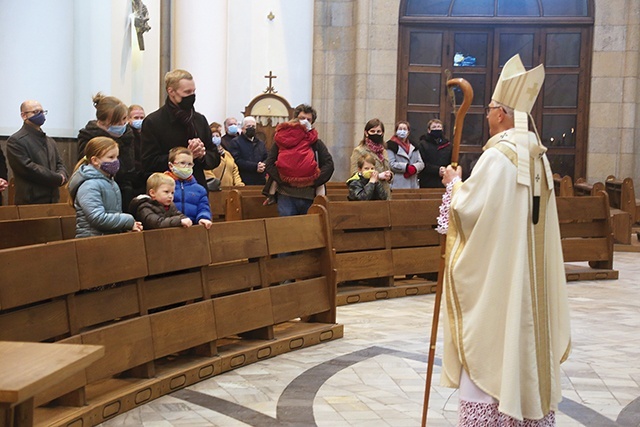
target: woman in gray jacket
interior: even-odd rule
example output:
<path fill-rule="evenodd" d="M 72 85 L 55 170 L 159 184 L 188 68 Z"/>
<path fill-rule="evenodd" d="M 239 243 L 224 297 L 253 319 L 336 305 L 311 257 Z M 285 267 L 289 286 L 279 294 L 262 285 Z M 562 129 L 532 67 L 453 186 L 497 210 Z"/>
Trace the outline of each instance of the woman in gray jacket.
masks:
<path fill-rule="evenodd" d="M 391 171 L 395 174 L 394 179 L 391 185 L 392 190 L 402 188 L 415 189 L 419 188 L 418 175 L 424 168 L 424 164 L 419 151 L 412 141 L 409 139 L 410 127 L 409 123 L 405 121 L 400 121 L 396 124 L 394 136 L 387 143 L 387 150 Z"/>
<path fill-rule="evenodd" d="M 142 231 L 142 224 L 136 221 L 132 215 L 122 212 L 122 203 L 120 190 L 114 178 L 119 168 L 118 154 L 119 150 L 118 145 L 113 139 L 106 137 L 97 137 L 90 140 L 85 147 L 85 155 L 77 164 L 69 183 L 69 192 L 76 211 L 76 238 L 118 233 L 130 230 L 135 231 Z"/>

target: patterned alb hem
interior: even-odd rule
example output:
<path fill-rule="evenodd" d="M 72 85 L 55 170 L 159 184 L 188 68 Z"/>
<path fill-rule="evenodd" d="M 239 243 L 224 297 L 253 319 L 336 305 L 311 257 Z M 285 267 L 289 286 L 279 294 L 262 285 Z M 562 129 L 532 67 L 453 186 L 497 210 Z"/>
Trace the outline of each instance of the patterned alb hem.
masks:
<path fill-rule="evenodd" d="M 551 412 L 541 419 L 537 420 L 526 419 L 521 421 L 499 412 L 497 403 L 492 404 L 486 403 L 472 402 L 461 400 L 459 403 L 459 422 L 458 427 L 553 427 L 556 425 L 555 420 L 555 412 Z"/>

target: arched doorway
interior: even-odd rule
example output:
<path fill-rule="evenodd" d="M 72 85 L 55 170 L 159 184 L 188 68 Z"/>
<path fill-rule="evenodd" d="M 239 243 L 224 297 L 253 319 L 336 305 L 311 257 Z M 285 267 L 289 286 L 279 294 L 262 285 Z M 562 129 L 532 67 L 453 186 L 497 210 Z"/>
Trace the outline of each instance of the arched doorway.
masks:
<path fill-rule="evenodd" d="M 472 106 L 466 117 L 461 148 L 460 163 L 468 174 L 481 152 L 481 148 L 489 135 L 483 109 L 490 101 L 490 97 L 503 65 L 514 54 L 519 53 L 527 69 L 542 63 L 546 71 L 545 83 L 532 112 L 543 142 L 548 148 L 553 171 L 576 178 L 585 176 L 594 12 L 593 0 L 402 0 L 400 7 L 397 115 L 399 119 L 406 119 L 411 122 L 414 135 L 423 134 L 430 119 L 441 118 L 448 130 L 452 129 L 453 119 L 444 84 L 446 79 L 445 70 L 449 70 L 454 77 L 463 77 L 472 84 L 475 94 Z"/>

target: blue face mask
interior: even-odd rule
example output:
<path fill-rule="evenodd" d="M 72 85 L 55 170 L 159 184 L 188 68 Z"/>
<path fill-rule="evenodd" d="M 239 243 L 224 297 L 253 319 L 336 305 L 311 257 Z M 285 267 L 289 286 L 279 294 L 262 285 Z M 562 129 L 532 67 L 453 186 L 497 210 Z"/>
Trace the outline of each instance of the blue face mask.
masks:
<path fill-rule="evenodd" d="M 45 123 L 46 119 L 45 115 L 43 111 L 42 111 L 37 114 L 29 118 L 28 120 L 37 126 L 41 126 Z"/>
<path fill-rule="evenodd" d="M 126 129 L 126 124 L 124 125 L 119 125 L 121 126 L 113 125 L 109 126 L 107 130 L 109 133 L 117 137 L 121 136 L 125 133 Z"/>
<path fill-rule="evenodd" d="M 136 129 L 139 130 L 140 130 L 142 125 L 143 119 L 139 119 L 141 120 L 134 120 L 131 122 L 131 126 Z"/>
<path fill-rule="evenodd" d="M 239 129 L 237 125 L 230 125 L 228 128 L 228 133 L 232 135 L 234 135 L 238 134 Z"/>
<path fill-rule="evenodd" d="M 212 137 L 212 141 L 214 145 L 219 146 L 221 143 L 221 137 L 217 136 L 213 136 L 215 137 Z"/>

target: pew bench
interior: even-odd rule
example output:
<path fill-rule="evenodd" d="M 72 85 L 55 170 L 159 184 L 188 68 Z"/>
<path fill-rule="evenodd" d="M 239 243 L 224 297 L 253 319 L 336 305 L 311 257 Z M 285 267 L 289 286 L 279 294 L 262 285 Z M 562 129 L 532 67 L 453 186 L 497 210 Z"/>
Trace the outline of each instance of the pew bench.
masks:
<path fill-rule="evenodd" d="M 618 279 L 618 271 L 613 269 L 613 239 L 609 220 L 610 219 L 608 196 L 602 191 L 599 196 L 568 197 L 557 197 L 556 199 L 567 281 L 607 279 Z M 571 263 L 587 262 L 589 267 L 583 267 Z"/>
<path fill-rule="evenodd" d="M 616 207 L 610 206 L 610 220 L 614 243 L 625 245 L 631 245 L 632 222 L 632 218 L 630 214 Z M 606 190 L 604 182 L 596 182 L 592 184 L 586 182 L 585 178 L 578 178 L 574 186 L 574 195 L 579 196 L 583 196 L 588 195 L 595 196 Z"/>
<path fill-rule="evenodd" d="M 239 186 L 223 187 L 218 191 L 210 191 L 208 192 L 210 208 L 212 213 L 212 221 L 224 221 L 226 213 L 228 196 L 233 189 L 243 191 L 247 194 L 251 193 L 255 195 L 261 194 L 263 186 L 255 185 L 250 185 L 248 186 Z"/>
<path fill-rule="evenodd" d="M 4 249 L 16 247 L 56 241 L 75 238 L 76 216 L 70 216 L 48 217 L 28 219 L 0 220 L 0 249 Z"/>
<path fill-rule="evenodd" d="M 234 189 L 229 192 L 226 202 L 225 220 L 230 221 L 234 221 L 248 219 L 253 219 L 277 217 L 278 215 L 277 203 L 269 205 L 264 205 L 266 197 L 260 193 L 259 194 L 241 189 Z"/>
<path fill-rule="evenodd" d="M 610 175 L 605 182 L 606 190 L 610 199 L 611 206 L 622 210 L 630 214 L 633 224 L 640 223 L 640 199 L 636 199 L 635 194 L 634 186 L 632 178 L 626 178 L 622 180 L 617 179 Z"/>
<path fill-rule="evenodd" d="M 95 425 L 160 396 L 231 369 L 296 349 L 343 337 L 343 327 L 335 323 L 335 293 L 330 236 L 326 213 L 319 210 L 316 215 L 214 223 L 209 231 L 202 226 L 166 229 L 60 241 L 0 250 L 0 267 L 4 273 L 0 286 L 0 340 L 103 346 L 105 357 L 34 395 L 34 425 Z M 0 365 L 0 378 L 6 374 L 4 366 Z M 185 254 L 185 242 L 189 242 L 189 251 Z M 283 253 L 294 253 L 286 257 L 277 256 Z"/>
<path fill-rule="evenodd" d="M 0 206 L 0 221 L 5 220 L 28 219 L 57 216 L 64 216 L 75 215 L 75 208 L 67 203 L 57 203 L 55 204 L 45 204 L 23 205 L 14 205 Z"/>
<path fill-rule="evenodd" d="M 8 200 L 8 205 L 14 205 L 15 201 L 15 177 L 11 177 L 9 181 L 7 190 Z M 66 185 L 59 187 L 59 192 L 60 196 L 59 201 L 60 203 L 65 204 L 70 200 L 70 195 L 68 189 Z"/>
<path fill-rule="evenodd" d="M 32 426 L 34 421 L 34 396 L 43 391 L 73 376 L 84 369 L 104 355 L 104 347 L 100 346 L 0 341 L 0 364 L 3 374 L 0 378 L 0 425 L 6 426 L 25 427 Z"/>
<path fill-rule="evenodd" d="M 440 256 L 439 236 L 435 230 L 440 200 L 424 199 L 380 201 L 335 201 L 326 196 L 317 196 L 309 213 L 314 213 L 323 208 L 328 212 L 330 228 L 332 234 L 337 293 L 337 306 L 389 298 L 423 294 L 435 292 Z M 406 280 L 406 276 L 421 275 L 420 280 Z"/>
<path fill-rule="evenodd" d="M 605 190 L 605 186 L 602 182 L 598 182 L 591 184 L 586 182 L 585 178 L 578 178 L 574 184 L 570 176 L 561 177 L 557 174 L 554 174 L 554 181 L 556 196 L 566 197 L 581 196 L 597 196 L 600 192 Z M 610 207 L 610 223 L 614 241 L 616 243 L 628 246 L 631 242 L 631 218 L 629 214 L 619 209 Z"/>

